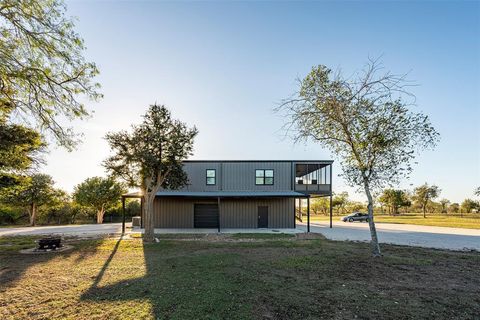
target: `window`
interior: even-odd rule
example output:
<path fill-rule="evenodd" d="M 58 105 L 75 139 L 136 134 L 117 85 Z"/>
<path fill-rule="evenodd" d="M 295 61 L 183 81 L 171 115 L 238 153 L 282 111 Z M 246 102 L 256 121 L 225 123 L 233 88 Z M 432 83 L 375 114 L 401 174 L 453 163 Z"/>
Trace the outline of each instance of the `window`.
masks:
<path fill-rule="evenodd" d="M 209 185 L 215 185 L 216 183 L 216 170 L 214 169 L 207 169 L 206 172 L 206 184 Z"/>
<path fill-rule="evenodd" d="M 274 183 L 274 170 L 270 169 L 259 169 L 255 170 L 255 184 L 258 185 L 273 185 Z"/>
<path fill-rule="evenodd" d="M 330 174 L 331 166 L 330 164 L 326 165 L 322 164 L 296 164 L 296 172 L 295 183 L 298 184 L 318 185 L 323 184 L 330 184 Z"/>

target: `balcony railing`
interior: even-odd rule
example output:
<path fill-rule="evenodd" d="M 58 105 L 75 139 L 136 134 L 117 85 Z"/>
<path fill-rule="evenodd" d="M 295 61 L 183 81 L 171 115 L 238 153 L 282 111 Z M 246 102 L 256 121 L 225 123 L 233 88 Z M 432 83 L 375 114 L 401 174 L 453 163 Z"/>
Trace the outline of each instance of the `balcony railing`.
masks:
<path fill-rule="evenodd" d="M 322 194 L 327 195 L 331 193 L 331 164 L 321 163 L 297 163 L 295 169 L 295 190 L 300 192 L 312 194 Z"/>
<path fill-rule="evenodd" d="M 328 194 L 330 191 L 330 184 L 296 184 L 295 187 L 295 191 L 313 193 Z"/>

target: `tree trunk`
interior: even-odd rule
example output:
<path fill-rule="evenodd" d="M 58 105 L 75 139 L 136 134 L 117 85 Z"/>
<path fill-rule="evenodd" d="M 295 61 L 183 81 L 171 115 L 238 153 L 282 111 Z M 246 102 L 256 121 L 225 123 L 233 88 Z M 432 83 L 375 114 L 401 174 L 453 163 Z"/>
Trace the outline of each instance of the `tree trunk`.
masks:
<path fill-rule="evenodd" d="M 105 211 L 103 205 L 101 209 L 97 211 L 97 224 L 102 224 L 103 222 L 104 215 Z"/>
<path fill-rule="evenodd" d="M 37 208 L 35 203 L 33 203 L 31 204 L 30 213 L 30 226 L 35 226 L 36 220 L 36 214 Z"/>
<path fill-rule="evenodd" d="M 426 218 L 426 205 L 423 205 L 423 217 Z"/>
<path fill-rule="evenodd" d="M 153 223 L 154 209 L 154 201 L 156 192 L 150 192 L 145 196 L 146 200 L 145 203 L 144 226 L 144 230 L 145 228 L 143 240 L 146 242 L 153 242 L 154 240 L 154 221 Z"/>
<path fill-rule="evenodd" d="M 374 221 L 373 208 L 373 200 L 368 183 L 364 182 L 365 193 L 366 193 L 368 201 L 368 205 L 369 225 L 371 237 L 371 245 L 372 255 L 375 257 L 380 257 L 381 253 L 379 244 L 375 225 Z"/>

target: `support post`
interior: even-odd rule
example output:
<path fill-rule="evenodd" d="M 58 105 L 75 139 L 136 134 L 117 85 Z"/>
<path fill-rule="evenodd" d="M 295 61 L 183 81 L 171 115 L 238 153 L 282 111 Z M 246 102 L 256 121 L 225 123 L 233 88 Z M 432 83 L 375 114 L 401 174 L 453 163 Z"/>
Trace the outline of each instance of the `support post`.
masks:
<path fill-rule="evenodd" d="M 299 198 L 299 218 L 300 222 L 303 222 L 302 211 L 302 198 Z"/>
<path fill-rule="evenodd" d="M 332 197 L 333 193 L 332 184 L 332 178 L 333 164 L 330 164 L 330 228 L 332 228 Z"/>
<path fill-rule="evenodd" d="M 125 214 L 125 197 L 122 196 L 122 234 L 125 234 L 125 223 L 126 219 Z"/>
<path fill-rule="evenodd" d="M 330 211 L 329 209 L 330 213 L 330 226 L 328 227 L 332 228 L 332 194 L 330 194 L 330 207 L 329 205 L 330 209 L 329 207 Z"/>
<path fill-rule="evenodd" d="M 220 234 L 220 197 L 217 198 L 218 210 L 217 223 L 218 227 L 218 231 Z"/>
<path fill-rule="evenodd" d="M 294 228 L 296 228 L 296 198 L 292 199 L 294 200 L 293 203 L 293 209 L 294 217 L 293 215 L 294 224 Z"/>
<path fill-rule="evenodd" d="M 307 232 L 310 232 L 310 197 L 308 197 L 307 200 Z"/>

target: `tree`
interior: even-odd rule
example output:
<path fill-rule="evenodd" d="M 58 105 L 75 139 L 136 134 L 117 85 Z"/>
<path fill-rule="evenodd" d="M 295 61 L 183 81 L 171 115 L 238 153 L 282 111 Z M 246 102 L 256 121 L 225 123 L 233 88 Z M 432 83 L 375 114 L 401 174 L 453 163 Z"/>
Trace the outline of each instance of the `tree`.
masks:
<path fill-rule="evenodd" d="M 442 213 L 447 213 L 448 206 L 450 203 L 451 202 L 447 199 L 444 198 L 440 200 L 440 203 L 442 207 Z"/>
<path fill-rule="evenodd" d="M 448 208 L 449 211 L 453 213 L 458 213 L 460 209 L 460 205 L 457 203 L 452 203 Z"/>
<path fill-rule="evenodd" d="M 389 73 L 381 73 L 381 65 L 376 61 L 371 60 L 363 70 L 350 77 L 344 77 L 339 70 L 334 74 L 330 69 L 322 65 L 314 67 L 311 71 L 300 83 L 299 92 L 292 97 L 285 100 L 275 109 L 283 114 L 287 120 L 284 127 L 296 142 L 311 140 L 331 150 L 340 160 L 345 181 L 351 186 L 363 189 L 368 200 L 369 225 L 372 241 L 372 252 L 374 256 L 381 256 L 373 215 L 373 198 L 372 193 L 386 185 L 396 183 L 402 178 L 407 177 L 412 170 L 410 163 L 415 156 L 415 151 L 433 147 L 438 139 L 438 134 L 430 123 L 427 116 L 421 113 L 410 111 L 406 98 L 412 95 L 406 91 L 408 84 L 404 76 L 396 76 Z"/>
<path fill-rule="evenodd" d="M 86 62 L 82 54 L 85 48 L 83 41 L 74 30 L 74 21 L 65 17 L 66 7 L 62 0 L 1 0 L 0 5 L 0 109 L 9 108 L 26 121 L 33 119 L 39 128 L 48 130 L 59 144 L 71 149 L 76 143 L 72 130 L 63 126 L 59 121 L 60 118 L 74 119 L 87 117 L 89 113 L 78 97 L 86 97 L 95 100 L 102 96 L 97 91 L 100 85 L 91 81 L 98 74 L 98 70 L 94 63 Z"/>
<path fill-rule="evenodd" d="M 2 193 L 2 202 L 9 203 L 18 206 L 27 208 L 29 214 L 30 226 L 35 226 L 37 214 L 39 208 L 55 201 L 62 191 L 60 191 L 54 188 L 54 182 L 51 176 L 44 174 L 35 174 L 23 179 L 22 180 L 21 184 L 13 187 L 4 189 Z"/>
<path fill-rule="evenodd" d="M 325 197 L 320 197 L 322 198 L 312 198 L 311 202 L 310 207 L 314 214 L 327 214 L 329 209 L 329 199 Z"/>
<path fill-rule="evenodd" d="M 347 204 L 347 209 L 349 212 L 353 212 L 364 211 L 366 208 L 365 204 L 361 202 L 353 201 L 349 201 L 348 206 Z"/>
<path fill-rule="evenodd" d="M 429 203 L 434 199 L 438 197 L 441 191 L 438 186 L 433 185 L 429 186 L 426 182 L 425 184 L 418 187 L 414 189 L 414 193 L 413 198 L 416 201 L 421 205 L 423 213 L 423 217 L 426 218 L 426 210 Z"/>
<path fill-rule="evenodd" d="M 114 178 L 110 177 L 105 178 L 101 177 L 91 177 L 93 178 L 88 178 L 83 182 L 75 186 L 73 196 L 76 202 L 81 205 L 92 209 L 96 211 L 97 223 L 99 224 L 103 223 L 103 219 L 105 211 L 119 203 L 121 195 L 127 191 L 122 184 L 116 182 Z"/>
<path fill-rule="evenodd" d="M 53 221 L 58 224 L 65 223 L 70 223 L 71 219 L 71 201 L 70 197 L 67 192 L 66 192 L 57 188 L 50 202 L 46 205 L 38 209 L 37 221 L 43 221 L 49 224 Z"/>
<path fill-rule="evenodd" d="M 389 189 L 385 189 L 382 194 L 379 198 L 379 201 L 389 207 L 389 212 L 395 215 L 398 214 L 399 208 L 403 207 L 407 207 L 411 205 L 411 203 L 406 192 L 402 190 Z"/>
<path fill-rule="evenodd" d="M 337 213 L 340 213 L 340 211 L 343 215 L 345 212 L 345 207 L 348 205 L 349 201 L 349 197 L 348 192 L 342 192 L 339 194 L 335 194 L 333 197 L 332 202 L 332 206 L 333 208 L 337 208 Z"/>
<path fill-rule="evenodd" d="M 140 188 L 145 201 L 144 224 L 145 228 L 144 241 L 153 241 L 154 234 L 153 215 L 153 205 L 157 192 L 161 189 L 178 189 L 187 184 L 188 178 L 183 169 L 182 161 L 193 153 L 193 141 L 198 132 L 196 128 L 188 128 L 186 124 L 178 120 L 173 119 L 169 110 L 165 106 L 156 104 L 151 106 L 143 118 L 143 122 L 139 125 L 133 125 L 131 133 L 124 131 L 107 134 L 106 138 L 114 154 L 105 160 L 104 165 L 109 172 L 127 182 L 129 186 Z"/>
<path fill-rule="evenodd" d="M 45 146 L 39 133 L 34 130 L 21 125 L 7 123 L 9 110 L 2 110 L 0 107 L 0 189 L 13 186 L 15 183 L 19 183 L 19 175 L 24 174 L 26 170 L 30 168 L 35 164 L 41 162 L 39 155 L 43 151 Z"/>
<path fill-rule="evenodd" d="M 476 196 L 479 196 L 480 198 L 480 187 L 477 187 L 474 192 L 475 197 Z"/>
<path fill-rule="evenodd" d="M 480 204 L 476 201 L 467 198 L 467 199 L 464 200 L 461 205 L 461 211 L 463 212 L 470 213 L 473 211 L 471 210 L 476 210 L 480 209 Z"/>

